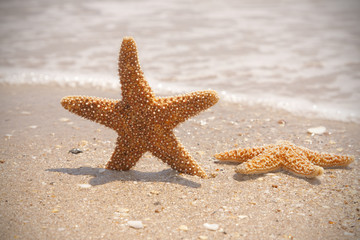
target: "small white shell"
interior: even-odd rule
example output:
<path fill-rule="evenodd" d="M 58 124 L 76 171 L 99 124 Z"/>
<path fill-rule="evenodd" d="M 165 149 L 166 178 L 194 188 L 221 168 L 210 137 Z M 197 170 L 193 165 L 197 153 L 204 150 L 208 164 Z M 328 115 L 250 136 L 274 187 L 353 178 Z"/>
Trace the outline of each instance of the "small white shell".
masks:
<path fill-rule="evenodd" d="M 203 226 L 209 230 L 215 231 L 219 229 L 219 225 L 218 224 L 214 224 L 204 223 Z"/>
<path fill-rule="evenodd" d="M 316 135 L 320 135 L 326 132 L 326 127 L 322 126 L 320 126 L 316 127 L 307 129 L 307 132 L 313 135 L 318 134 Z"/>
<path fill-rule="evenodd" d="M 128 221 L 128 225 L 133 228 L 138 229 L 142 229 L 144 227 L 141 221 Z"/>

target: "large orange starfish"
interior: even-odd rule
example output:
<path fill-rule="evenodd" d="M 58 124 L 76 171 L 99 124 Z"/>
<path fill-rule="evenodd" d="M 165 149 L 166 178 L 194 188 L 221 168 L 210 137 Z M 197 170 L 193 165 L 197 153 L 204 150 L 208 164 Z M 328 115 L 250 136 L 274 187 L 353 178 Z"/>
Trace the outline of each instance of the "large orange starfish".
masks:
<path fill-rule="evenodd" d="M 215 157 L 222 161 L 233 161 L 242 163 L 236 168 L 236 172 L 243 174 L 255 174 L 269 172 L 281 168 L 283 168 L 297 175 L 313 178 L 323 173 L 323 167 L 345 166 L 354 161 L 354 156 L 343 156 L 326 153 L 319 153 L 306 148 L 297 146 L 287 141 L 280 141 L 276 144 L 273 144 L 260 147 L 248 148 L 234 150 L 227 152 L 216 154 Z"/>
<path fill-rule="evenodd" d="M 83 96 L 72 96 L 64 97 L 61 101 L 62 106 L 71 112 L 93 121 L 104 125 L 116 131 L 118 134 L 115 150 L 106 166 L 107 169 L 118 170 L 128 170 L 133 167 L 145 152 L 150 152 L 177 171 L 188 174 L 203 177 L 207 176 L 204 171 L 184 148 L 173 133 L 173 129 L 182 122 L 217 103 L 218 99 L 217 93 L 211 90 L 194 92 L 189 94 L 179 96 L 159 98 L 155 96 L 145 79 L 139 63 L 136 45 L 134 39 L 130 37 L 125 37 L 122 43 L 119 58 L 119 72 L 122 94 L 122 100 L 115 100 Z"/>

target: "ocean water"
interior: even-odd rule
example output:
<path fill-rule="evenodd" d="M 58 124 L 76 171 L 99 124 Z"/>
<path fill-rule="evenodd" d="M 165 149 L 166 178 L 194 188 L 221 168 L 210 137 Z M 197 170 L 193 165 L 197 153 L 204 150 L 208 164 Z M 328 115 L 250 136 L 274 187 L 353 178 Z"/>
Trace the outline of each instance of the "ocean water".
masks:
<path fill-rule="evenodd" d="M 117 62 L 119 47 L 124 36 L 133 36 L 137 42 L 142 68 L 151 86 L 157 94 L 180 93 L 210 88 L 219 92 L 222 100 L 239 102 L 243 104 L 262 104 L 285 109 L 295 114 L 339 120 L 360 122 L 360 0 L 221 0 L 135 0 L 103 1 L 89 0 L 85 1 L 13 0 L 1 0 L 0 5 L 0 84 L 55 84 L 76 87 L 89 86 L 118 89 Z"/>

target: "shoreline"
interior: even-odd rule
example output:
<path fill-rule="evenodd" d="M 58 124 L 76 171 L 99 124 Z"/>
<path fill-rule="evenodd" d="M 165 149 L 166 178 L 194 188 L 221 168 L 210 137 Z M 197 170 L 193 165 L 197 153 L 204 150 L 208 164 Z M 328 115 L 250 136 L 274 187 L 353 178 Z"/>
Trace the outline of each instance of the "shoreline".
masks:
<path fill-rule="evenodd" d="M 307 118 L 307 115 L 312 115 L 314 119 L 322 119 L 326 120 L 360 124 L 360 117 L 349 105 L 344 109 L 340 107 L 334 108 L 329 108 L 329 105 L 322 103 L 321 106 L 301 98 L 293 100 L 284 96 L 273 96 L 269 95 L 264 98 L 253 97 L 250 95 L 240 95 L 222 90 L 217 90 L 197 85 L 190 87 L 182 85 L 172 85 L 172 82 L 158 82 L 151 79 L 149 82 L 153 89 L 157 93 L 162 93 L 158 96 L 166 96 L 179 95 L 190 92 L 204 90 L 213 90 L 217 91 L 221 99 L 232 104 L 251 106 L 260 106 L 263 108 L 269 108 L 274 110 L 284 111 L 297 116 Z M 118 82 L 118 78 L 111 75 L 99 75 L 95 77 L 95 84 L 92 78 L 95 73 L 88 73 L 84 75 L 76 75 L 68 73 L 61 78 L 54 73 L 39 72 L 29 71 L 30 72 L 19 73 L 15 73 L 10 76 L 5 75 L 0 77 L 0 86 L 13 87 L 19 87 L 23 86 L 30 87 L 41 87 L 45 88 L 51 86 L 56 88 L 69 89 L 89 89 L 94 89 L 101 92 L 109 92 L 113 93 L 120 89 Z M 27 84 L 34 78 L 41 79 L 39 83 L 35 83 Z M 79 91 L 84 93 L 84 90 Z"/>
<path fill-rule="evenodd" d="M 207 180 L 176 173 L 158 159 L 146 153 L 134 168 L 128 172 L 116 172 L 102 169 L 110 157 L 114 148 L 116 133 L 111 130 L 70 113 L 61 107 L 60 98 L 69 95 L 87 95 L 119 99 L 121 91 L 84 88 L 65 88 L 50 86 L 14 86 L 0 85 L 1 97 L 3 104 L 1 108 L 2 122 L 0 129 L 1 138 L 0 215 L 3 220 L 0 224 L 0 229 L 6 239 L 49 239 L 111 239 L 120 235 L 135 239 L 151 237 L 162 239 L 170 237 L 174 239 L 197 239 L 201 236 L 211 239 L 264 238 L 277 239 L 336 238 L 355 239 L 360 236 L 358 198 L 360 191 L 359 173 L 360 125 L 356 123 L 295 116 L 283 110 L 257 105 L 247 105 L 222 101 L 176 128 L 175 133 L 182 143 L 207 173 L 216 176 Z M 305 179 L 283 171 L 251 176 L 235 174 L 234 169 L 236 165 L 220 163 L 213 157 L 215 153 L 241 147 L 251 147 L 274 143 L 278 140 L 287 140 L 315 151 L 355 155 L 355 161 L 347 168 L 327 168 L 321 177 L 314 179 Z M 307 128 L 325 126 L 327 130 L 325 134 L 312 136 L 307 133 Z M 127 222 L 132 220 L 142 221 L 145 226 L 142 230 L 130 228 Z M 212 232 L 204 227 L 204 223 L 216 223 L 220 228 Z M 67 152 L 73 148 L 80 148 L 84 152 L 76 155 Z"/>

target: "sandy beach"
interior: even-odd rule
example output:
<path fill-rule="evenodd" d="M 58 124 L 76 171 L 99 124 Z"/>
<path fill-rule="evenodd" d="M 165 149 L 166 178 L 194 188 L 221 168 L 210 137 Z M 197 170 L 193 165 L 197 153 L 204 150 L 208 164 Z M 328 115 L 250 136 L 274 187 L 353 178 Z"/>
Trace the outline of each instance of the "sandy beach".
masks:
<path fill-rule="evenodd" d="M 25 1 L 5 0 L 0 2 L 0 198 L 0 240 L 21 239 L 27 240 L 152 239 L 247 239 L 330 239 L 360 239 L 360 107 L 360 39 L 359 22 L 360 2 L 356 0 L 251 1 L 241 0 L 206 1 L 162 0 L 115 1 L 111 0 L 63 1 L 31 0 Z M 220 102 L 176 128 L 174 132 L 184 146 L 211 178 L 205 179 L 178 173 L 149 153 L 144 154 L 135 167 L 127 172 L 104 170 L 114 150 L 117 135 L 114 131 L 70 113 L 60 105 L 60 100 L 67 95 L 85 95 L 117 99 L 121 97 L 120 85 L 117 75 L 119 49 L 124 36 L 132 36 L 136 40 L 139 52 L 139 60 L 147 80 L 156 95 L 167 96 L 211 88 L 219 93 Z M 287 140 L 315 151 L 354 156 L 356 160 L 347 167 L 326 169 L 322 176 L 312 179 L 301 178 L 283 170 L 265 174 L 248 176 L 235 173 L 236 164 L 218 162 L 213 154 L 233 149 L 273 144 L 279 140 Z M 308 128 L 325 127 L 326 131 L 319 135 L 308 134 Z M 73 149 L 80 149 L 80 154 L 69 153 Z"/>
<path fill-rule="evenodd" d="M 135 167 L 127 172 L 105 171 L 103 167 L 109 159 L 115 146 L 116 133 L 98 124 L 85 120 L 64 110 L 59 102 L 62 97 L 68 95 L 87 95 L 112 98 L 120 98 L 120 91 L 79 88 L 63 88 L 55 86 L 16 86 L 0 85 L 1 106 L 0 143 L 0 225 L 1 239 L 358 239 L 360 235 L 360 211 L 359 207 L 360 179 L 359 170 L 360 124 L 295 116 L 287 112 L 256 105 L 248 105 L 221 101 L 213 107 L 176 128 L 175 133 L 186 148 L 212 178 L 206 179 L 176 173 L 158 159 L 146 153 Z M 345 168 L 325 169 L 323 176 L 313 179 L 301 178 L 284 171 L 252 176 L 239 175 L 234 172 L 235 164 L 220 163 L 212 156 L 216 153 L 236 148 L 274 143 L 282 139 L 315 150 L 333 153 L 355 155 L 355 162 Z M 309 127 L 325 126 L 327 130 L 325 134 L 312 136 L 306 132 Z M 141 221 L 144 227 L 137 229 L 129 226 L 129 221 Z M 218 224 L 218 230 L 210 230 L 203 225 L 207 224 Z M 79 154 L 68 153 L 74 147 L 84 151 Z"/>

